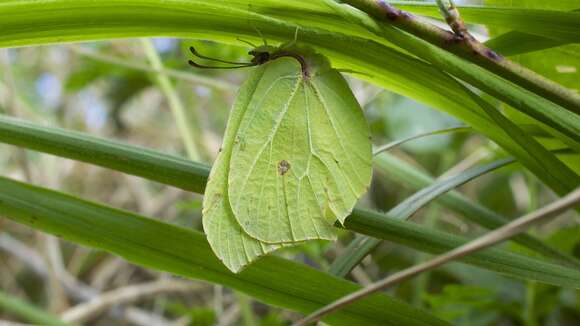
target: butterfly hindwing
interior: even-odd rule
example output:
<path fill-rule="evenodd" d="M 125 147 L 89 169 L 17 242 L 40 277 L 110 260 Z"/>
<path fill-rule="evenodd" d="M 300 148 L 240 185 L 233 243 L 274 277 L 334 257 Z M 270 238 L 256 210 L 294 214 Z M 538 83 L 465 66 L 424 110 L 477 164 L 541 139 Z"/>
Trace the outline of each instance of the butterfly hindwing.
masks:
<path fill-rule="evenodd" d="M 263 69 L 258 68 L 240 89 L 232 110 L 228 123 L 221 150 L 212 168 L 205 192 L 203 207 L 203 225 L 209 244 L 218 257 L 230 270 L 237 272 L 258 257 L 281 247 L 280 245 L 266 244 L 251 237 L 242 229 L 234 217 L 230 207 L 228 192 L 228 183 L 229 165 L 231 158 L 231 151 L 239 125 L 249 102 L 254 94 L 255 86 L 262 77 Z"/>

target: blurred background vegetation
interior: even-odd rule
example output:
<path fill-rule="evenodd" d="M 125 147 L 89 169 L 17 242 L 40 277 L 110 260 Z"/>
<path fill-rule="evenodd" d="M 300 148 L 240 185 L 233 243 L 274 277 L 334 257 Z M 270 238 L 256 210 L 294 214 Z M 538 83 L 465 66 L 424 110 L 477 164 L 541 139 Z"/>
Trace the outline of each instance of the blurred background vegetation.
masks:
<path fill-rule="evenodd" d="M 0 50 L 0 113 L 51 126 L 56 126 L 135 144 L 209 163 L 215 158 L 237 88 L 245 79 L 251 68 L 228 71 L 194 70 L 186 64 L 190 44 L 208 56 L 234 60 L 246 59 L 247 48 L 200 41 L 191 42 L 172 39 L 130 40 Z M 285 325 L 299 315 L 261 304 L 237 292 L 200 282 L 180 280 L 166 274 L 134 266 L 113 255 L 75 245 L 0 218 L 0 289 L 46 310 L 81 324 L 96 325 Z M 580 325 L 580 296 L 578 291 L 530 282 L 525 283 L 455 262 L 405 283 L 390 291 L 393 295 L 455 323 L 466 325 Z M 201 196 L 87 164 L 0 144 L 0 171 L 2 175 L 74 194 L 177 224 L 201 230 Z M 428 131 L 463 125 L 452 117 L 355 79 L 348 79 L 366 114 L 376 146 Z M 392 153 L 413 166 L 434 176 L 452 175 L 505 155 L 484 137 L 470 132 L 425 137 L 394 149 Z M 553 201 L 556 197 L 534 177 L 516 166 L 499 170 L 462 186 L 461 193 L 505 216 L 516 217 Z M 392 243 L 385 243 L 350 274 L 361 285 L 424 260 L 429 256 Z M 578 214 L 569 213 L 567 217 L 534 230 L 534 234 L 563 251 L 580 256 L 580 231 Z M 384 173 L 376 173 L 371 190 L 361 204 L 385 212 L 412 194 L 414 189 Z M 351 233 L 343 232 L 338 243 L 316 242 L 282 251 L 278 254 L 325 269 L 353 238 Z M 482 234 L 484 230 L 461 219 L 439 205 L 430 205 L 413 217 L 424 224 L 469 237 Z M 561 62 L 542 62 L 539 70 L 560 72 L 565 83 L 577 83 L 578 74 L 569 72 Z M 0 324 L 19 321 L 18 317 L 0 309 Z M 104 300 L 100 307 L 80 307 L 82 302 L 99 296 Z M 537 65 L 536 53 L 520 59 Z M 156 73 L 159 57 L 166 74 Z"/>

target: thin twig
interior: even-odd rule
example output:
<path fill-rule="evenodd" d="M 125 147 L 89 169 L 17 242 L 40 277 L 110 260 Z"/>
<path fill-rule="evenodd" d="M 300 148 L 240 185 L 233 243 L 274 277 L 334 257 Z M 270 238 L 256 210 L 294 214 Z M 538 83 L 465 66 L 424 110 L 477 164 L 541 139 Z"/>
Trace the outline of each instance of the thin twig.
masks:
<path fill-rule="evenodd" d="M 49 278 L 49 270 L 42 256 L 35 250 L 18 240 L 6 234 L 2 234 L 0 237 L 0 249 L 10 253 L 13 257 L 17 258 L 22 262 L 27 265 L 42 278 Z M 97 294 L 97 291 L 82 283 L 67 273 L 57 273 L 59 280 L 70 295 L 75 299 L 86 300 Z"/>
<path fill-rule="evenodd" d="M 456 132 L 465 132 L 474 130 L 470 127 L 464 126 L 457 126 L 459 127 L 454 127 L 436 130 L 423 133 L 419 134 L 406 138 L 394 141 L 382 146 L 376 148 L 373 152 L 373 157 L 383 152 L 389 151 L 393 148 L 414 140 L 430 136 Z"/>
<path fill-rule="evenodd" d="M 382 280 L 360 290 L 343 297 L 320 309 L 293 325 L 296 326 L 304 326 L 319 319 L 324 316 L 340 309 L 372 294 L 424 272 L 431 270 L 448 262 L 452 261 L 497 244 L 525 231 L 530 227 L 539 223 L 545 220 L 556 216 L 563 212 L 580 204 L 580 187 L 567 196 L 551 204 L 546 206 L 535 212 L 524 216 L 502 227 L 444 254 L 438 256 L 426 262 L 414 266 L 394 274 Z"/>
<path fill-rule="evenodd" d="M 444 5 L 443 0 L 437 0 L 437 3 L 447 23 L 451 28 L 456 35 L 460 37 L 465 37 L 469 35 L 469 33 L 463 21 L 460 16 L 459 12 L 453 0 L 447 0 L 448 5 Z"/>
<path fill-rule="evenodd" d="M 141 326 L 148 326 L 152 325 L 159 326 L 176 326 L 173 322 L 159 315 L 153 314 L 148 311 L 143 310 L 132 307 L 128 307 L 125 311 L 124 315 L 126 319 L 130 321 L 130 324 Z"/>
<path fill-rule="evenodd" d="M 72 323 L 83 323 L 94 317 L 111 307 L 136 301 L 145 298 L 165 293 L 176 292 L 185 292 L 201 288 L 200 285 L 192 282 L 175 280 L 162 280 L 136 285 L 127 286 L 104 293 L 94 298 L 87 302 L 82 303 L 64 312 L 61 316 L 62 320 Z"/>
<path fill-rule="evenodd" d="M 443 49 L 451 52 L 467 60 L 501 76 L 559 105 L 572 112 L 580 114 L 580 95 L 569 89 L 540 75 L 533 71 L 510 60 L 498 54 L 480 42 L 470 35 L 462 35 L 455 32 L 449 32 L 396 7 L 383 0 L 334 0 L 340 3 L 345 3 L 362 11 L 381 22 L 398 28 Z M 452 20 L 460 20 L 457 8 L 453 5 L 453 9 L 447 11 L 452 15 L 457 15 Z M 454 27 L 459 31 L 464 30 L 459 26 Z"/>
<path fill-rule="evenodd" d="M 196 139 L 200 133 L 191 122 L 191 115 L 194 111 L 186 109 L 179 95 L 175 89 L 170 79 L 162 73 L 155 74 L 155 78 L 161 91 L 165 97 L 173 115 L 179 134 L 182 139 L 187 154 L 190 159 L 194 161 L 201 161 L 202 153 Z M 164 69 L 163 63 L 151 40 L 147 39 L 141 39 L 144 51 L 153 69 L 160 71 Z"/>

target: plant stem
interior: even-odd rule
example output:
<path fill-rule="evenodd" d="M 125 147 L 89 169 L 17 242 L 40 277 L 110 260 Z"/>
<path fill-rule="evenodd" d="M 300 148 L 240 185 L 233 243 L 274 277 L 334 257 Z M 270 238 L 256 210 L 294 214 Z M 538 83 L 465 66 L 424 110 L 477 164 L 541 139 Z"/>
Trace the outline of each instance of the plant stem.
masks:
<path fill-rule="evenodd" d="M 28 321 L 41 325 L 54 326 L 72 326 L 72 325 L 61 320 L 57 317 L 31 304 L 6 293 L 0 291 L 0 311 L 4 311 L 13 313 Z"/>
<path fill-rule="evenodd" d="M 437 3 L 447 23 L 455 34 L 460 37 L 464 37 L 469 34 L 469 33 L 463 21 L 460 16 L 459 12 L 453 0 L 447 0 L 448 3 L 447 7 L 443 2 L 443 0 L 437 0 Z"/>
<path fill-rule="evenodd" d="M 580 95 L 496 53 L 468 34 L 464 35 L 450 32 L 424 21 L 409 13 L 396 8 L 383 0 L 342 0 L 341 2 L 348 4 L 364 12 L 382 22 L 405 31 L 436 46 L 451 52 L 479 66 L 497 74 L 532 92 L 546 98 L 572 112 L 580 115 Z M 456 26 L 459 32 L 462 27 Z M 458 19 L 458 17 L 450 19 Z"/>
<path fill-rule="evenodd" d="M 180 135 L 184 143 L 187 155 L 192 161 L 200 161 L 201 155 L 195 141 L 196 132 L 192 127 L 185 108 L 173 86 L 171 80 L 162 72 L 164 68 L 160 58 L 150 39 L 142 39 L 142 43 L 145 53 L 149 60 L 153 69 L 160 72 L 155 77 L 161 90 L 166 97 L 174 117 Z"/>

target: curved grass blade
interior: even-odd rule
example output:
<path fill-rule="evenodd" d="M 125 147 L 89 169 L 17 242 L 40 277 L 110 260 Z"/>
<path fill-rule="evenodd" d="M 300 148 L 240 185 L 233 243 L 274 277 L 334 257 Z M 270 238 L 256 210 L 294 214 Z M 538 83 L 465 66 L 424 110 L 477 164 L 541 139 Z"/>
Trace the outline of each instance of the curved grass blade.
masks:
<path fill-rule="evenodd" d="M 525 166 L 555 191 L 561 194 L 565 194 L 570 192 L 577 188 L 580 184 L 580 176 L 573 171 L 553 154 L 533 138 L 508 119 L 487 101 L 466 87 L 465 91 L 484 111 L 488 116 L 494 120 L 515 143 L 514 145 L 504 143 L 500 144 L 506 148 Z"/>
<path fill-rule="evenodd" d="M 489 229 L 496 229 L 509 222 L 509 219 L 493 211 L 486 207 L 472 201 L 463 195 L 453 190 L 440 196 L 436 202 L 446 208 L 464 217 L 465 219 Z M 427 187 L 436 182 L 434 178 L 423 172 L 413 167 L 406 162 L 387 152 L 375 157 L 374 164 L 375 169 L 384 177 L 407 187 L 418 190 Z M 548 246 L 540 240 L 529 235 L 524 234 L 514 238 L 514 241 L 543 255 L 554 259 L 570 266 L 580 267 L 580 261 L 572 256 L 563 253 L 554 248 Z"/>
<path fill-rule="evenodd" d="M 393 148 L 414 140 L 429 136 L 445 134 L 450 133 L 461 132 L 465 132 L 473 130 L 473 129 L 469 127 L 460 126 L 458 127 L 454 127 L 443 129 L 436 130 L 416 135 L 403 139 L 397 140 L 377 148 L 373 151 L 373 155 L 377 155 L 383 152 L 389 151 Z"/>
<path fill-rule="evenodd" d="M 500 35 L 485 42 L 486 46 L 503 55 L 508 56 L 512 56 L 551 48 L 564 45 L 569 43 L 560 40 L 556 40 L 539 36 L 516 31 L 511 31 L 504 34 Z"/>
<path fill-rule="evenodd" d="M 109 251 L 139 265 L 224 285 L 241 291 L 270 304 L 306 313 L 359 288 L 353 284 L 303 265 L 270 255 L 262 258 L 238 274 L 231 273 L 213 254 L 203 234 L 187 229 L 75 198 L 71 196 L 0 177 L 0 209 L 4 215 L 18 222 L 80 244 Z M 349 229 L 379 237 L 427 252 L 435 253 L 448 250 L 467 241 L 466 239 L 411 223 L 386 218 L 383 214 L 357 209 L 346 223 Z M 580 274 L 578 270 L 555 265 L 541 260 L 499 249 L 495 249 L 471 257 L 465 262 L 520 279 L 532 280 L 560 286 L 577 287 L 580 283 Z M 354 322 L 388 325 L 405 324 L 442 324 L 439 320 L 407 305 L 381 295 L 364 302 L 334 319 L 328 319 L 329 323 L 350 325 Z"/>
<path fill-rule="evenodd" d="M 54 326 L 71 326 L 74 324 L 67 323 L 61 320 L 57 317 L 29 303 L 19 299 L 0 290 L 0 311 L 12 313 L 19 316 L 23 319 L 39 325 Z"/>
<path fill-rule="evenodd" d="M 93 164 L 138 176 L 198 193 L 203 193 L 210 169 L 207 165 L 189 161 L 182 158 L 165 154 L 145 148 L 121 143 L 72 131 L 35 125 L 31 123 L 6 117 L 0 115 L 0 142 L 2 142 Z M 458 193 L 453 191 L 440 197 L 438 202 L 475 223 L 491 229 L 499 227 L 505 223 L 507 219 L 482 206 L 472 202 Z M 419 189 L 434 183 L 433 179 L 393 156 L 383 153 L 375 158 L 374 163 L 378 170 L 410 187 Z M 569 264 L 573 259 L 550 247 L 539 240 L 528 235 L 522 235 L 514 240 L 519 243 L 546 256 Z"/>
<path fill-rule="evenodd" d="M 222 2 L 210 1 L 106 0 L 97 2 L 85 0 L 55 0 L 48 2 L 9 0 L 1 3 L 0 10 L 4 18 L 0 24 L 3 34 L 0 40 L 1 47 L 116 38 L 130 36 L 159 36 L 211 38 L 236 43 L 236 37 L 256 38 L 255 28 L 260 29 L 268 38 L 280 40 L 292 39 L 297 26 L 286 22 L 301 22 L 300 40 L 317 48 L 331 59 L 336 68 L 362 72 L 361 78 L 417 100 L 427 105 L 448 112 L 480 130 L 490 138 L 501 137 L 501 133 L 466 95 L 453 80 L 444 75 L 437 68 L 444 70 L 455 66 L 457 75 L 481 88 L 554 127 L 569 138 L 578 139 L 578 119 L 561 112 L 562 108 L 540 100 L 502 80 L 491 78 L 490 73 L 479 69 L 469 71 L 457 61 L 443 62 L 433 59 L 438 56 L 449 57 L 443 50 L 423 47 L 421 41 L 397 30 L 390 30 L 386 38 L 379 37 L 338 16 L 322 3 L 303 0 L 284 3 L 283 7 L 302 7 L 299 17 L 291 11 L 279 10 L 280 3 L 269 1 L 251 1 L 251 7 L 256 8 L 255 12 L 248 12 L 249 1 L 232 1 Z M 393 49 L 393 42 L 405 47 L 408 51 L 432 62 L 435 67 Z M 29 29 L 30 26 L 42 26 L 42 30 Z M 252 21 L 252 28 L 247 21 Z"/>
<path fill-rule="evenodd" d="M 514 162 L 514 159 L 504 159 L 471 169 L 450 178 L 434 182 L 434 183 L 427 187 L 422 189 L 398 204 L 388 212 L 386 214 L 389 218 L 401 220 L 405 220 L 409 218 L 421 208 L 445 193 L 462 185 L 476 178 L 485 174 L 496 170 Z M 348 246 L 344 253 L 335 260 L 332 264 L 329 271 L 334 275 L 344 277 L 382 242 L 382 240 L 365 237 L 358 237 Z"/>
<path fill-rule="evenodd" d="M 539 223 L 555 217 L 576 206 L 580 203 L 580 187 L 563 198 L 532 213 L 526 215 L 511 222 L 499 229 L 490 232 L 480 237 L 450 251 L 424 262 L 403 270 L 370 285 L 356 292 L 350 294 L 322 308 L 294 324 L 296 326 L 304 326 L 310 323 L 318 320 L 324 316 L 340 310 L 362 299 L 400 282 L 449 262 L 460 259 L 469 255 L 482 251 L 509 239 L 517 234 L 524 232 L 530 227 Z"/>
<path fill-rule="evenodd" d="M 310 312 L 360 287 L 350 282 L 336 278 L 307 266 L 273 256 L 264 257 L 238 274 L 231 273 L 213 254 L 203 234 L 198 232 L 140 216 L 129 212 L 111 208 L 60 193 L 0 177 L 0 210 L 2 214 L 18 222 L 80 244 L 108 251 L 124 258 L 133 263 L 150 268 L 169 272 L 186 277 L 221 284 L 246 293 L 266 303 L 304 313 Z M 448 324 L 422 311 L 384 295 L 377 295 L 327 319 L 328 323 L 339 325 L 446 325 Z"/>

